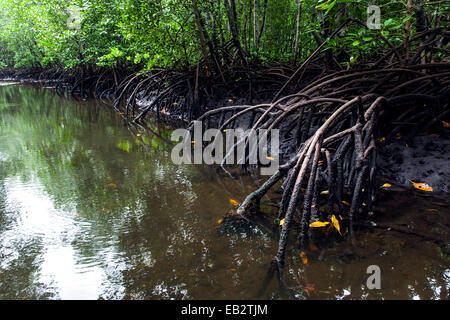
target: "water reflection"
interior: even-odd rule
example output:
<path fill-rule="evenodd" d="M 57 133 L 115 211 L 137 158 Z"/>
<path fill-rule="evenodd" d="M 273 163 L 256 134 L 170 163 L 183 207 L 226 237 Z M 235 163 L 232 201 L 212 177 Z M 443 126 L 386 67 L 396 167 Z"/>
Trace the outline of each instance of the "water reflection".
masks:
<path fill-rule="evenodd" d="M 233 180 L 217 174 L 214 169 L 192 166 L 174 166 L 170 160 L 170 146 L 165 142 L 170 136 L 170 129 L 155 126 L 155 133 L 134 134 L 115 113 L 97 103 L 65 99 L 48 90 L 19 86 L 1 86 L 0 91 L 0 299 L 224 299 L 287 298 L 280 294 L 277 280 L 273 279 L 261 290 L 277 245 L 276 233 L 272 229 L 271 222 L 261 225 L 242 220 L 226 220 L 221 224 L 216 223 L 231 209 L 229 199 L 243 200 L 244 196 L 254 189 L 255 183 L 246 175 Z M 338 254 L 342 248 L 336 247 L 336 256 L 328 255 L 322 260 L 311 255 L 309 265 L 305 267 L 297 260 L 290 261 L 287 282 L 301 293 L 306 282 L 314 283 L 316 289 L 311 298 L 441 298 L 448 292 L 449 272 L 435 247 L 413 239 L 409 242 L 395 236 L 389 238 L 378 233 L 367 235 L 362 244 L 360 259 L 345 259 Z M 389 271 L 382 291 L 375 294 L 360 287 L 365 284 L 365 268 L 374 261 L 384 268 L 395 266 L 400 270 Z M 407 264 L 417 255 L 427 256 L 428 269 L 424 270 L 424 264 Z M 432 292 L 425 284 L 436 288 Z M 378 255 L 385 250 L 387 255 Z"/>

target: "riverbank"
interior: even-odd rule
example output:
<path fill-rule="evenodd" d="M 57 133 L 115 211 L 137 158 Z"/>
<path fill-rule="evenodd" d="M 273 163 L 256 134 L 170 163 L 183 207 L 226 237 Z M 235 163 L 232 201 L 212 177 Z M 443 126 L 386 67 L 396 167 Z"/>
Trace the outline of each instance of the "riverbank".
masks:
<path fill-rule="evenodd" d="M 113 108 L 132 124 L 138 119 L 139 124 L 145 126 L 144 116 L 148 113 L 158 121 L 166 121 L 175 126 L 186 126 L 190 122 L 213 110 L 228 107 L 270 103 L 271 96 L 281 87 L 283 82 L 279 79 L 261 81 L 261 74 L 273 72 L 275 67 L 268 68 L 259 71 L 259 77 L 249 78 L 225 90 L 222 85 L 207 83 L 210 79 L 204 78 L 200 80 L 197 69 L 193 79 L 184 74 L 187 88 L 183 88 L 183 84 L 174 80 L 179 78 L 183 73 L 178 72 L 178 78 L 174 76 L 175 71 L 165 70 L 156 70 L 152 73 L 140 75 L 134 72 L 121 70 L 122 78 L 108 78 L 107 73 L 113 77 L 119 73 L 113 70 L 95 70 L 92 75 L 80 70 L 64 71 L 56 69 L 0 69 L 0 81 L 5 81 L 30 84 L 52 88 L 60 92 L 66 92 L 75 98 L 92 98 L 99 99 Z M 414 188 L 410 181 L 427 183 L 436 192 L 449 193 L 450 169 L 448 163 L 450 157 L 446 152 L 450 145 L 450 129 L 444 125 L 450 122 L 450 114 L 445 119 L 441 119 L 414 137 L 404 137 L 400 131 L 387 142 L 380 142 L 379 154 L 377 158 L 377 173 L 392 182 L 406 187 Z M 288 160 L 295 151 L 291 139 L 282 139 L 280 147 L 280 159 Z M 250 116 L 235 119 L 231 126 L 249 129 Z M 217 127 L 226 120 L 211 115 L 206 121 L 208 125 Z M 282 130 L 287 131 L 293 130 L 291 118 L 282 125 Z M 292 70 L 279 66 L 287 74 L 281 74 L 285 79 Z M 199 81 L 205 82 L 202 92 L 199 92 Z M 168 83 L 161 87 L 160 82 L 165 80 L 172 82 L 172 86 Z M 79 79 L 73 80 L 85 73 L 85 83 Z M 190 81 L 196 79 L 196 88 L 192 88 Z M 232 111 L 227 117 L 229 118 L 237 112 Z M 243 87 L 243 83 L 249 84 L 251 88 Z"/>

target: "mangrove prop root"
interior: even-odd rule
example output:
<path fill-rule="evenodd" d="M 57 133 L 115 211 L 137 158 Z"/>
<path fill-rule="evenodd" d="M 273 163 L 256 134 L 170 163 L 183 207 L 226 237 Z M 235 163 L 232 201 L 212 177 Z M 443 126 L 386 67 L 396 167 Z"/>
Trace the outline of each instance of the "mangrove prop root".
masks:
<path fill-rule="evenodd" d="M 286 163 L 260 187 L 244 200 L 236 212 L 243 215 L 259 209 L 260 200 L 282 179 L 282 194 L 277 221 L 284 219 L 275 260 L 281 269 L 284 263 L 290 230 L 297 220 L 301 246 L 306 246 L 310 234 L 309 225 L 315 221 L 329 221 L 332 214 L 348 222 L 349 237 L 354 240 L 353 227 L 364 208 L 372 212 L 375 186 L 377 148 L 380 143 L 385 143 L 398 132 L 416 134 L 448 114 L 448 104 L 450 72 L 450 63 L 438 63 L 439 67 L 434 64 L 427 64 L 366 70 L 342 71 L 312 81 L 301 90 L 271 103 L 229 106 L 208 111 L 199 119 L 205 122 L 211 115 L 220 116 L 219 130 L 231 128 L 248 114 L 251 119 L 248 129 L 280 129 L 280 142 L 287 141 L 295 148 L 288 154 L 283 154 Z M 327 210 L 318 210 L 319 203 L 326 203 Z M 338 89 L 340 98 L 330 97 Z M 409 124 L 419 117 L 416 126 Z M 344 199 L 348 199 L 347 206 L 343 206 Z"/>

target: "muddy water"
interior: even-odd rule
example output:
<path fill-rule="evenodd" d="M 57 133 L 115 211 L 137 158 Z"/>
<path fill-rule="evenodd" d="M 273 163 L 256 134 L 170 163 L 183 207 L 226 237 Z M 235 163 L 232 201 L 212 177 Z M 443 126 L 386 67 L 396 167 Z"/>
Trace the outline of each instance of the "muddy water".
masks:
<path fill-rule="evenodd" d="M 295 252 L 290 253 L 285 277 L 293 296 L 280 289 L 276 276 L 264 282 L 277 246 L 276 233 L 271 232 L 270 218 L 268 223 L 226 220 L 219 224 L 219 220 L 232 209 L 229 199 L 240 201 L 255 187 L 255 180 L 244 174 L 233 180 L 211 168 L 199 166 L 175 166 L 170 159 L 169 129 L 155 125 L 152 132 L 138 132 L 125 126 L 120 116 L 95 102 L 70 100 L 57 95 L 51 90 L 13 85 L 0 86 L 0 299 L 272 299 L 300 297 L 315 299 L 447 299 L 450 285 L 450 269 L 448 256 L 437 246 L 416 236 L 376 228 L 359 231 L 357 248 L 349 251 L 347 242 L 339 239 L 330 248 L 308 251 L 308 264 L 304 265 Z M 401 190 L 387 195 L 379 214 L 381 220 L 408 220 L 412 214 L 427 220 L 414 219 L 437 234 L 447 234 L 449 210 L 445 200 L 426 198 Z M 381 290 L 367 290 L 367 267 L 374 264 L 381 266 Z M 275 210 L 269 203 L 263 209 L 268 212 Z"/>

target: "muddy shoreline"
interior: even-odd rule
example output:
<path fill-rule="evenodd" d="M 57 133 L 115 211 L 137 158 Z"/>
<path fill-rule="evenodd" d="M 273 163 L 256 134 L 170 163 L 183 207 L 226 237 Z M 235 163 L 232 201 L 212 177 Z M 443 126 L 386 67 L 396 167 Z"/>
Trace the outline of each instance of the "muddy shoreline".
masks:
<path fill-rule="evenodd" d="M 411 138 L 406 139 L 399 134 L 393 139 L 385 143 L 381 142 L 377 162 L 377 175 L 382 176 L 388 182 L 407 188 L 414 189 L 411 181 L 428 183 L 432 188 L 434 192 L 443 193 L 449 193 L 450 169 L 450 156 L 446 151 L 450 150 L 450 129 L 445 127 L 439 122 L 437 125 L 418 135 L 411 140 Z M 201 102 L 195 113 L 187 114 L 173 114 L 169 111 L 160 113 L 156 112 L 162 108 L 157 105 L 153 106 L 152 116 L 176 126 L 185 126 L 189 122 L 209 111 L 221 107 L 235 105 L 246 105 L 271 102 L 269 99 L 257 99 L 253 97 L 237 96 L 226 97 L 219 94 Z M 41 70 L 20 70 L 9 69 L 0 71 L 0 81 L 15 84 L 30 84 L 69 92 L 70 80 L 65 78 L 55 79 L 47 79 Z M 141 110 L 151 106 L 155 97 L 155 92 L 142 89 L 136 93 L 135 104 Z M 281 141 L 280 150 L 280 160 L 288 159 L 294 151 L 290 141 Z M 238 119 L 234 126 L 248 129 L 248 119 Z M 76 98 L 83 95 L 80 89 L 69 93 Z M 110 96 L 103 101 L 112 106 L 114 97 Z M 184 97 L 177 97 L 181 104 Z M 210 119 L 212 124 L 218 119 Z M 284 125 L 284 130 L 291 130 Z"/>

